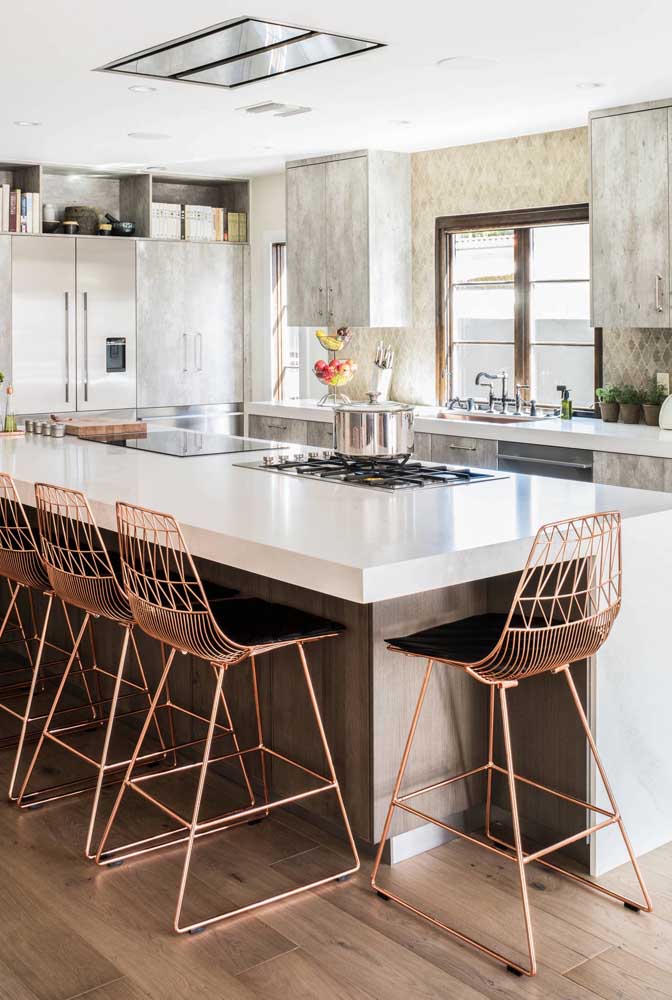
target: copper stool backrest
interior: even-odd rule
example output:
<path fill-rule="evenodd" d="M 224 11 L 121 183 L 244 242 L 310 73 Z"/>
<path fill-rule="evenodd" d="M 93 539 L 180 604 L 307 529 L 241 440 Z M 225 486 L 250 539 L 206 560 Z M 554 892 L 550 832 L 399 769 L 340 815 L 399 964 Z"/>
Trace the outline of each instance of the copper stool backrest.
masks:
<path fill-rule="evenodd" d="M 245 658 L 249 651 L 226 637 L 214 619 L 197 570 L 178 524 L 171 515 L 117 501 L 117 522 L 124 583 L 132 611 L 140 627 L 151 636 L 166 644 L 211 662 L 232 663 Z"/>
<path fill-rule="evenodd" d="M 606 639 L 620 609 L 622 577 L 621 558 L 621 518 L 619 512 L 606 512 L 544 525 L 539 529 L 520 579 L 504 630 L 496 647 L 485 659 L 471 666 L 472 672 L 487 681 L 515 680 L 557 668 L 594 655 Z"/>
<path fill-rule="evenodd" d="M 49 583 L 39 549 L 12 477 L 8 474 L 0 472 L 0 574 L 26 586 L 44 590 L 49 587 Z"/>
<path fill-rule="evenodd" d="M 85 495 L 79 491 L 38 482 L 35 487 L 38 522 L 44 560 L 49 580 L 56 594 L 65 601 L 86 611 L 119 622 L 132 622 L 133 618 L 127 598 L 118 581 L 109 556 Z"/>

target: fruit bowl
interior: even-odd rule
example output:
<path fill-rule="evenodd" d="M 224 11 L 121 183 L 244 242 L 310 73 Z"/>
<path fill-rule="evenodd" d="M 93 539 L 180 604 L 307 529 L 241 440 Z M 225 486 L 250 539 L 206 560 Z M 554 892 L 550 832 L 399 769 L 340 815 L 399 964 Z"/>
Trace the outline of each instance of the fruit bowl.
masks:
<path fill-rule="evenodd" d="M 314 366 L 314 373 L 320 382 L 325 385 L 336 387 L 346 385 L 351 381 L 357 371 L 357 367 L 356 363 L 349 359 L 338 360 L 334 359 L 329 362 L 319 359 Z"/>
<path fill-rule="evenodd" d="M 337 352 L 343 349 L 350 342 L 352 335 L 351 329 L 347 327 L 342 327 L 337 330 L 336 334 L 330 334 L 322 330 L 316 330 L 316 336 L 322 347 L 326 350 L 332 352 Z"/>

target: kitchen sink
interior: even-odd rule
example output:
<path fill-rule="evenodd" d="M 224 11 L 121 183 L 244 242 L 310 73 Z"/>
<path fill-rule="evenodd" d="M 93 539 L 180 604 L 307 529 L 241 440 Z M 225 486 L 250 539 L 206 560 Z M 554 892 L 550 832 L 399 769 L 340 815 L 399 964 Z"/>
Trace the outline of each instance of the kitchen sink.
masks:
<path fill-rule="evenodd" d="M 463 412 L 443 411 L 438 414 L 440 419 L 470 422 L 470 421 L 500 423 L 523 423 L 547 419 L 551 414 L 532 416 L 524 414 L 519 415 L 482 412 Z"/>

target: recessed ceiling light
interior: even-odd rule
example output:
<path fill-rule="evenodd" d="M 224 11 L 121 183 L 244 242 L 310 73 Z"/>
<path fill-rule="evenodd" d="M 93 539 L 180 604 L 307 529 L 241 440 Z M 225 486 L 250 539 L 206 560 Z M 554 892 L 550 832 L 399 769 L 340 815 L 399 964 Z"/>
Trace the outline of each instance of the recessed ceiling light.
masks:
<path fill-rule="evenodd" d="M 22 120 L 14 121 L 14 125 L 21 127 L 33 127 L 40 126 L 42 123 L 38 121 Z"/>
<path fill-rule="evenodd" d="M 442 68 L 467 69 L 477 69 L 486 68 L 496 64 L 497 60 L 489 57 L 469 56 L 458 56 L 460 55 L 440 59 L 435 65 Z"/>
<path fill-rule="evenodd" d="M 581 82 L 576 85 L 578 89 L 597 89 L 601 88 L 605 86 L 605 84 L 600 82 Z"/>
<path fill-rule="evenodd" d="M 401 127 L 412 127 L 414 123 L 409 120 L 391 120 L 389 124 L 395 125 Z"/>
<path fill-rule="evenodd" d="M 258 145 L 254 147 L 255 151 L 265 151 L 263 152 L 271 151 L 275 148 L 274 147 L 269 145 Z"/>
<path fill-rule="evenodd" d="M 128 137 L 139 140 L 154 141 L 165 140 L 171 138 L 171 136 L 167 134 L 155 132 L 138 131 L 128 132 Z"/>
<path fill-rule="evenodd" d="M 128 88 L 131 92 L 139 94 L 147 94 L 156 92 L 156 87 L 145 85 L 135 85 Z"/>

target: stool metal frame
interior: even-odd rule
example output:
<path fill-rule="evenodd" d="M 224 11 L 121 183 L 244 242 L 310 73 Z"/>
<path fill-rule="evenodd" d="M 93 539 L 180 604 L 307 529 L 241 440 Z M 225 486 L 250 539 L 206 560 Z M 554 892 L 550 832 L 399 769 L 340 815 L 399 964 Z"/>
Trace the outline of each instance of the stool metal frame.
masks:
<path fill-rule="evenodd" d="M 179 933 L 200 931 L 204 927 L 338 879 L 342 880 L 358 870 L 359 860 L 310 675 L 304 645 L 318 639 L 288 640 L 247 647 L 230 640 L 218 626 L 178 523 L 171 515 L 117 502 L 117 516 L 124 581 L 131 608 L 140 627 L 151 636 L 171 647 L 153 702 L 101 840 L 96 860 L 101 866 L 181 843 L 187 844 L 173 927 Z M 271 810 L 324 793 L 335 794 L 354 862 L 345 870 L 254 902 L 231 911 L 187 924 L 180 923 L 195 840 L 269 815 Z M 136 763 L 178 652 L 189 653 L 209 664 L 215 676 L 214 693 L 202 761 L 180 765 L 174 771 L 199 770 L 198 784 L 191 816 L 182 816 L 147 790 L 147 783 L 160 774 L 134 775 Z M 264 741 L 256 664 L 256 656 L 295 645 L 327 766 L 326 776 L 268 747 Z M 238 761 L 249 789 L 245 758 L 258 752 L 264 797 L 260 804 L 252 792 L 250 805 L 207 820 L 199 820 L 208 768 L 217 762 Z M 141 795 L 178 824 L 173 830 L 107 850 L 106 846 L 123 798 L 128 791 Z M 249 663 L 257 736 L 256 744 L 241 750 L 235 735 L 223 688 L 226 671 L 245 660 Z M 271 801 L 266 767 L 269 759 L 278 759 L 318 781 L 318 787 Z M 223 734 L 217 720 L 222 705 L 234 742 L 234 752 L 218 753 L 213 745 Z"/>
<path fill-rule="evenodd" d="M 509 971 L 530 976 L 536 973 L 535 951 L 525 869 L 532 861 L 624 904 L 628 909 L 652 912 L 652 905 L 570 670 L 570 664 L 593 656 L 606 640 L 621 606 L 621 520 L 618 512 L 607 512 L 543 525 L 536 536 L 499 641 L 485 658 L 471 663 L 433 657 L 428 661 L 372 872 L 370 885 L 385 899 L 391 899 L 461 941 L 506 965 Z M 529 963 L 526 967 L 423 911 L 376 881 L 385 845 L 396 808 L 434 825 L 517 865 Z M 506 692 L 526 678 L 545 672 L 563 675 L 611 806 L 609 810 L 566 794 L 517 774 L 514 769 Z M 402 784 L 435 661 L 457 667 L 490 688 L 487 763 L 401 795 Z M 614 824 L 618 826 L 644 900 L 638 902 L 548 860 L 546 856 Z M 540 850 L 526 851 L 523 847 L 516 793 L 517 781 L 597 814 L 598 820 L 582 830 Z M 486 774 L 485 841 L 433 817 L 412 805 L 413 798 L 478 774 Z M 513 844 L 493 834 L 491 828 L 492 781 L 495 772 L 507 776 L 512 816 Z M 495 697 L 500 703 L 506 767 L 494 762 Z M 428 654 L 414 653 L 389 645 L 391 650 L 426 659 Z"/>
<path fill-rule="evenodd" d="M 117 579 L 108 553 L 86 498 L 82 492 L 46 484 L 35 484 L 39 531 L 46 570 L 52 590 L 64 604 L 82 610 L 84 614 L 68 661 L 18 796 L 18 806 L 30 808 L 61 797 L 94 791 L 94 797 L 85 846 L 86 857 L 93 858 L 92 844 L 102 791 L 105 786 L 118 783 L 113 774 L 128 766 L 128 758 L 118 761 L 109 761 L 113 725 L 122 720 L 146 713 L 152 698 L 133 631 L 135 623 L 123 589 Z M 67 741 L 93 728 L 91 721 L 63 722 L 55 725 L 56 715 L 79 710 L 65 707 L 68 682 L 83 639 L 88 631 L 91 642 L 92 666 L 81 668 L 81 675 L 96 691 L 96 700 L 91 703 L 97 714 L 94 725 L 105 729 L 102 751 L 98 759 Z M 56 786 L 28 791 L 32 776 L 47 741 L 54 743 L 95 769 L 95 783 L 87 778 L 76 778 Z M 100 665 L 97 658 L 92 626 L 94 619 L 104 618 L 119 625 L 123 633 L 120 657 L 115 671 Z M 156 732 L 161 750 L 142 759 L 146 764 L 165 756 L 171 748 L 157 723 Z M 128 678 L 127 660 L 130 645 L 138 668 L 139 681 Z M 139 696 L 146 703 L 144 708 L 119 708 L 119 702 Z M 111 697 L 103 692 L 103 682 L 114 682 Z"/>
<path fill-rule="evenodd" d="M 0 624 L 0 645 L 18 644 L 24 647 L 27 659 L 27 665 L 15 665 L 3 669 L 0 675 L 4 683 L 0 684 L 0 709 L 21 723 L 18 737 L 8 737 L 0 741 L 0 748 L 16 748 L 8 792 L 9 801 L 17 800 L 17 779 L 25 743 L 35 740 L 47 715 L 36 707 L 36 698 L 58 682 L 62 672 L 59 668 L 72 656 L 72 652 L 47 638 L 55 604 L 61 607 L 73 648 L 75 639 L 65 605 L 55 597 L 33 532 L 11 475 L 0 472 L 0 573 L 7 581 L 9 589 L 9 602 Z M 77 676 L 81 681 L 92 720 L 98 715 L 79 655 L 74 658 Z M 46 604 L 41 626 L 37 626 L 34 591 L 44 596 Z M 30 619 L 30 630 L 26 629 L 19 605 L 19 597 L 26 592 Z M 46 648 L 62 655 L 47 661 L 43 658 Z M 36 643 L 38 647 L 34 656 L 31 646 Z"/>

